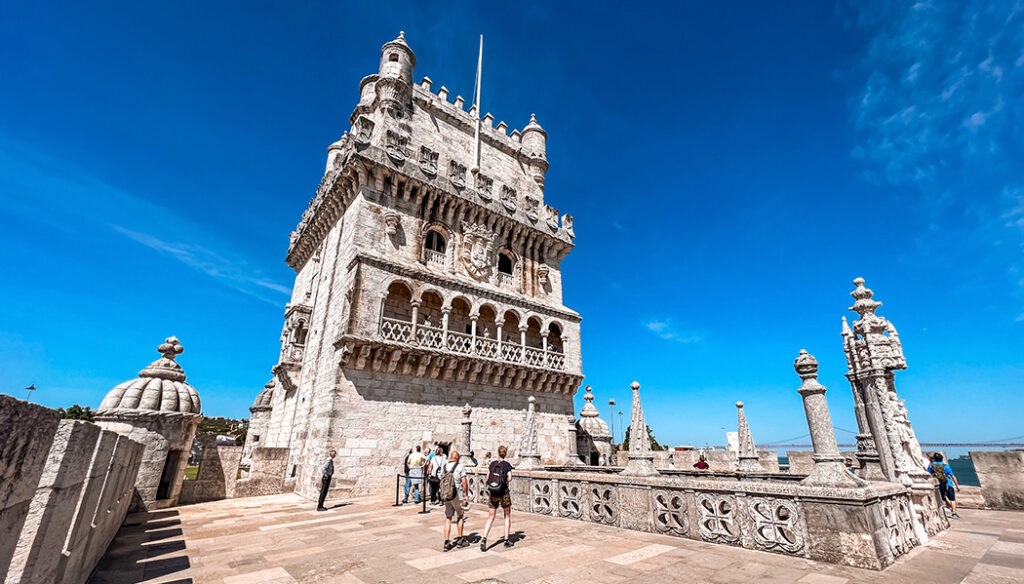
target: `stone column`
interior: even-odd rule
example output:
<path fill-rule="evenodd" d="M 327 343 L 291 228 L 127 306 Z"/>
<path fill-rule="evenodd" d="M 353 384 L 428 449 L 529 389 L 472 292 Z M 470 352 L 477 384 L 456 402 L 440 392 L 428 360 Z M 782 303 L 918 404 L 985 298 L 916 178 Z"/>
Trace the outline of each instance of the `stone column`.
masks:
<path fill-rule="evenodd" d="M 498 359 L 503 361 L 503 353 L 502 351 L 504 342 L 502 336 L 502 328 L 504 323 L 504 319 L 499 319 L 495 321 L 496 327 L 496 336 L 498 343 Z"/>
<path fill-rule="evenodd" d="M 519 328 L 520 333 L 521 355 L 520 361 L 525 362 L 526 358 L 526 334 L 528 326 L 522 323 Z"/>
<path fill-rule="evenodd" d="M 411 336 L 410 343 L 415 344 L 417 341 L 418 313 L 419 306 L 421 305 L 421 301 L 415 300 L 411 304 L 412 308 L 411 317 L 412 324 L 411 325 Z"/>
<path fill-rule="evenodd" d="M 442 349 L 447 349 L 448 345 L 449 318 L 452 308 L 450 307 L 442 307 L 442 327 L 443 331 L 442 336 Z"/>
<path fill-rule="evenodd" d="M 736 404 L 738 412 L 738 470 L 741 472 L 764 472 L 764 469 L 760 463 L 759 458 L 753 438 L 743 410 L 744 405 L 740 400 Z"/>
<path fill-rule="evenodd" d="M 541 457 L 538 448 L 538 432 L 535 411 L 535 398 L 530 396 L 525 426 L 522 437 L 520 447 L 520 462 L 517 468 L 538 468 L 542 467 Z"/>
<path fill-rule="evenodd" d="M 471 448 L 471 434 L 472 422 L 471 418 L 472 408 L 468 402 L 462 409 L 462 416 L 460 443 L 457 449 L 462 455 L 468 455 Z"/>
<path fill-rule="evenodd" d="M 805 485 L 816 486 L 855 487 L 867 485 L 866 481 L 856 477 L 847 470 L 837 444 L 825 394 L 827 389 L 817 381 L 818 361 L 805 350 L 801 350 L 793 365 L 802 380 L 798 393 L 802 396 L 814 453 L 814 466 L 810 474 L 801 483 Z"/>
<path fill-rule="evenodd" d="M 620 474 L 628 476 L 657 476 L 659 472 L 653 462 L 653 456 L 639 394 L 640 383 L 633 381 L 630 386 L 633 393 L 631 417 L 631 423 L 630 440 L 627 465 Z"/>
<path fill-rule="evenodd" d="M 476 353 L 477 326 L 479 314 L 470 314 L 471 322 L 471 353 Z"/>
<path fill-rule="evenodd" d="M 564 466 L 583 466 L 583 462 L 579 460 L 577 441 L 577 421 L 574 415 L 569 415 L 567 419 L 569 430 L 568 438 L 569 442 L 568 449 L 568 458 Z"/>
<path fill-rule="evenodd" d="M 856 376 L 857 389 L 861 392 L 865 407 L 865 414 L 879 460 L 880 469 L 886 480 L 893 482 L 897 481 L 896 465 L 893 451 L 890 443 L 880 400 L 884 397 L 884 393 L 880 394 L 880 390 L 885 391 L 884 371 L 876 370 L 863 375 Z"/>

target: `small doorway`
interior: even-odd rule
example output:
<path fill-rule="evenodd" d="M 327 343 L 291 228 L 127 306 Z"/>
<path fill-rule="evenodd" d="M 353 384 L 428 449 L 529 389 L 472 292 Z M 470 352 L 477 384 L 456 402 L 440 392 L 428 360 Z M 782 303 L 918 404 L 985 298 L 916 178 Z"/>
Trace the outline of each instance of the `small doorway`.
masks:
<path fill-rule="evenodd" d="M 160 479 L 156 496 L 157 500 L 170 499 L 174 482 L 179 472 L 179 468 L 184 452 L 183 450 L 172 450 L 168 452 Z"/>
<path fill-rule="evenodd" d="M 590 456 L 590 466 L 598 466 L 600 462 L 600 454 L 596 451 L 591 451 Z"/>

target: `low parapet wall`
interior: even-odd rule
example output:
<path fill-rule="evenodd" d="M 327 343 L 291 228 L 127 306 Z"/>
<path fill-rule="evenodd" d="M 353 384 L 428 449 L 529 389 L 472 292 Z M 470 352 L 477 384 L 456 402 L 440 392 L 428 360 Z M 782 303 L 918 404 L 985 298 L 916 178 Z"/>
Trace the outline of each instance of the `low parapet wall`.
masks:
<path fill-rule="evenodd" d="M 738 471 L 738 458 L 736 453 L 730 450 L 667 450 L 665 451 L 652 451 L 655 467 L 661 469 L 688 470 L 698 461 L 700 455 L 704 455 L 712 471 Z M 758 454 L 760 463 L 766 472 L 776 472 L 780 470 L 777 451 L 760 450 Z M 620 451 L 616 453 L 616 466 L 624 467 L 628 461 L 628 451 Z"/>
<path fill-rule="evenodd" d="M 85 581 L 106 550 L 123 521 L 131 502 L 143 448 L 141 444 L 87 422 L 61 419 L 57 411 L 0 394 L 0 580 L 7 582 L 42 584 L 55 583 L 81 584 Z"/>
<path fill-rule="evenodd" d="M 1024 451 L 991 452 L 987 451 L 973 451 L 969 453 L 979 480 L 982 497 L 986 507 L 997 509 L 1024 509 Z"/>
<path fill-rule="evenodd" d="M 913 505 L 907 488 L 893 483 L 876 483 L 860 488 L 829 488 L 804 486 L 788 474 L 764 473 L 749 477 L 735 473 L 700 473 L 679 471 L 655 477 L 627 477 L 607 471 L 514 470 L 510 487 L 515 510 L 563 517 L 633 529 L 871 569 L 882 569 L 920 543 L 915 531 Z M 486 469 L 468 468 L 471 502 L 487 502 Z"/>

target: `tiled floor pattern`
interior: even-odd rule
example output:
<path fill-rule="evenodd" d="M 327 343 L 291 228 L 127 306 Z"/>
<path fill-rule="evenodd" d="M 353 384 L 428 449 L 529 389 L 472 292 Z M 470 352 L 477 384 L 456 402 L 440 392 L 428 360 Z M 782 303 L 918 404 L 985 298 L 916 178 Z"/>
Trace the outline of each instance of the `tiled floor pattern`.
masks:
<path fill-rule="evenodd" d="M 277 496 L 220 501 L 130 516 L 91 580 L 92 584 L 253 584 L 340 583 L 344 584 L 474 582 L 515 584 L 538 583 L 560 584 L 630 582 L 849 584 L 895 582 L 997 584 L 1024 583 L 1024 513 L 963 510 L 964 519 L 926 546 L 916 549 L 884 572 L 867 571 L 654 534 L 647 534 L 577 521 L 513 512 L 513 528 L 521 537 L 510 550 L 500 545 L 481 553 L 478 545 L 441 553 L 443 512 L 418 513 L 419 506 L 392 507 L 378 498 L 352 500 L 319 514 L 309 502 L 292 495 Z M 487 512 L 475 507 L 469 511 L 466 534 L 476 534 L 483 526 Z M 489 542 L 500 540 L 501 522 L 496 522 Z"/>

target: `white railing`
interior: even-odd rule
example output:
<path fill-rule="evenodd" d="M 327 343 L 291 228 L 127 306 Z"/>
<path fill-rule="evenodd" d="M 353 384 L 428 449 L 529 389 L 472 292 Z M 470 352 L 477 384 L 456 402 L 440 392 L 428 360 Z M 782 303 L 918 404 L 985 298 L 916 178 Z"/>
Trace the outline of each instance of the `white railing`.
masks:
<path fill-rule="evenodd" d="M 489 358 L 497 358 L 498 354 L 498 340 L 484 337 L 477 337 L 476 342 L 476 353 L 481 356 Z"/>
<path fill-rule="evenodd" d="M 506 343 L 501 346 L 501 360 L 508 362 L 518 363 L 521 362 L 522 356 L 522 347 L 517 344 L 516 345 Z"/>
<path fill-rule="evenodd" d="M 514 288 L 514 275 L 502 272 L 498 272 L 499 285 L 506 286 L 510 288 Z"/>
<path fill-rule="evenodd" d="M 384 317 L 381 323 L 381 337 L 385 340 L 390 341 L 407 342 L 411 339 L 412 323 L 407 321 L 403 321 Z"/>
<path fill-rule="evenodd" d="M 443 348 L 443 337 L 444 333 L 443 329 L 433 327 L 426 325 L 418 325 L 416 333 L 417 340 L 420 345 L 431 348 Z"/>
<path fill-rule="evenodd" d="M 428 265 L 435 265 L 442 268 L 446 267 L 447 263 L 446 253 L 424 248 L 424 254 L 425 260 Z"/>
<path fill-rule="evenodd" d="M 473 339 L 472 335 L 450 331 L 448 333 L 448 348 L 456 352 L 469 354 L 472 350 Z"/>
<path fill-rule="evenodd" d="M 525 357 L 524 361 L 527 365 L 539 367 L 544 367 L 546 364 L 545 353 L 542 349 L 538 349 L 530 347 L 525 347 Z"/>
<path fill-rule="evenodd" d="M 484 337 L 475 337 L 475 354 L 485 358 L 498 360 L 510 363 L 522 363 L 529 366 L 558 370 L 565 370 L 565 353 L 529 347 L 524 348 L 520 345 L 507 342 L 501 344 L 495 339 Z M 418 325 L 416 329 L 416 340 L 419 345 L 429 348 L 444 349 L 463 354 L 474 354 L 474 337 L 469 334 L 447 331 L 447 347 L 444 346 L 445 333 L 443 329 L 427 325 Z M 380 334 L 382 340 L 405 343 L 412 342 L 412 322 L 385 317 L 381 319 Z"/>

